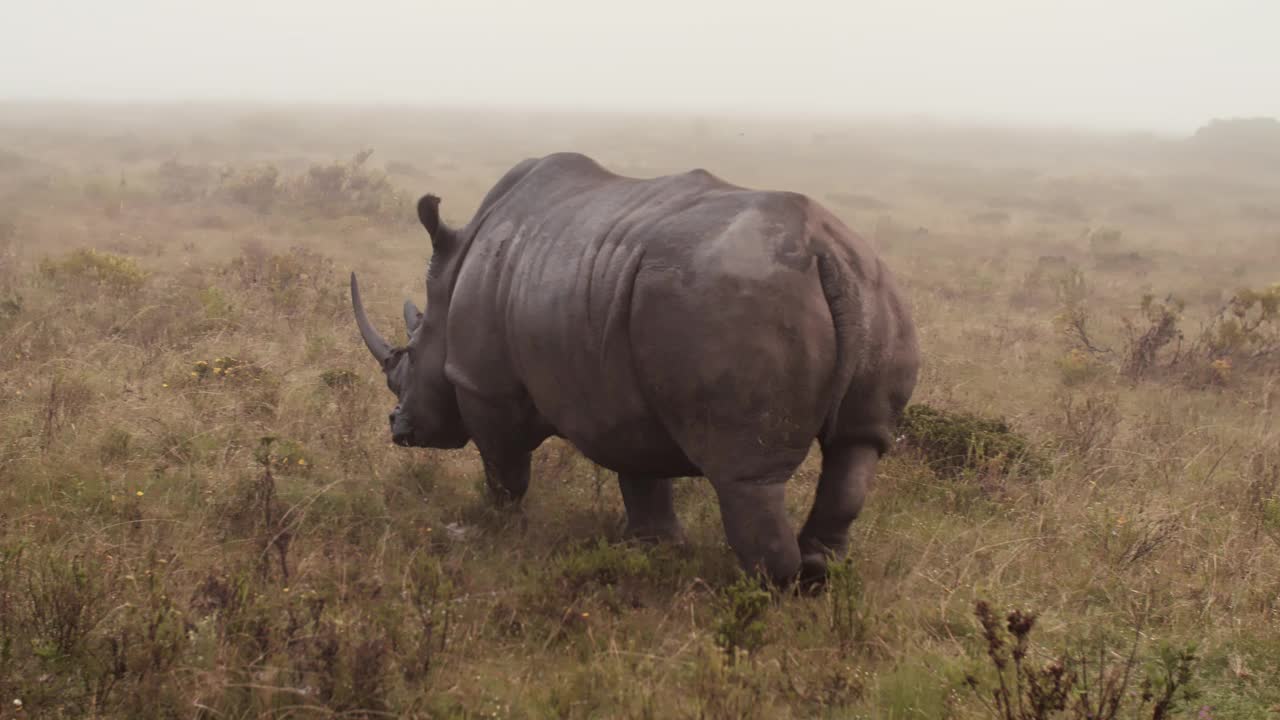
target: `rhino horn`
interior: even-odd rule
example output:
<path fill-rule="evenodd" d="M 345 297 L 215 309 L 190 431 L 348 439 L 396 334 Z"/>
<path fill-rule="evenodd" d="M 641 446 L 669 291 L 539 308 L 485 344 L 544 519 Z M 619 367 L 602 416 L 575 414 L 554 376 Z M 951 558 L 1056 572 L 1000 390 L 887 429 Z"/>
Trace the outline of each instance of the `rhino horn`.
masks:
<path fill-rule="evenodd" d="M 364 308 L 354 271 L 351 275 L 351 291 L 353 308 L 357 324 L 364 342 L 371 353 L 385 369 L 387 360 L 392 356 L 392 348 L 382 336 L 373 327 Z"/>
<path fill-rule="evenodd" d="M 422 315 L 412 300 L 406 298 L 403 308 L 403 314 L 407 332 L 412 338 L 412 335 L 421 321 Z"/>

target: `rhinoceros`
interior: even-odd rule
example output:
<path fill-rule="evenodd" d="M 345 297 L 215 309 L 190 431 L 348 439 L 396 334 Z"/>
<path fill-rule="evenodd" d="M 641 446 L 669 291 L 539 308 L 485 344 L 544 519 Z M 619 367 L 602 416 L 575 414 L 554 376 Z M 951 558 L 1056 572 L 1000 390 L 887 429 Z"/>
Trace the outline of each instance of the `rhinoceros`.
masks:
<path fill-rule="evenodd" d="M 352 305 L 359 330 L 398 401 L 389 418 L 392 441 L 400 446 L 459 448 L 473 441 L 482 459 L 487 490 L 497 504 L 518 503 L 529 488 L 531 453 L 550 436 L 562 437 L 592 462 L 618 474 L 628 537 L 681 542 L 685 535 L 673 507 L 673 478 L 705 477 L 715 489 L 726 539 L 744 571 L 784 586 L 804 577 L 822 583 L 830 557 L 846 550 L 848 533 L 917 381 L 919 355 L 915 325 L 892 274 L 870 246 L 823 206 L 803 194 L 742 188 L 701 169 L 648 179 L 617 175 L 583 154 L 565 152 L 523 160 L 496 182 L 466 226 L 450 227 L 441 219 L 439 196 L 422 195 L 416 210 L 433 246 L 426 273 L 425 313 L 409 299 L 404 305 L 408 344 L 393 346 L 374 329 L 364 309 L 355 273 L 351 275 Z M 817 440 L 823 464 L 812 507 L 798 536 L 790 526 L 784 506 L 785 484 Z"/>

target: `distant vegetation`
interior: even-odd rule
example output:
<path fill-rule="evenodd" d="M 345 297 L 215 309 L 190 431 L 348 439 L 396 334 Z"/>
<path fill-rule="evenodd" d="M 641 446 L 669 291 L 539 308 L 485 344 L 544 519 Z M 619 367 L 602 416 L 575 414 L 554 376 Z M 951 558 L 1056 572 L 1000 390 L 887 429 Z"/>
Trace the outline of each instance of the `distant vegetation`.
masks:
<path fill-rule="evenodd" d="M 1265 117 L 1216 119 L 1198 129 L 1191 138 L 1193 145 L 1199 149 L 1255 165 L 1280 161 L 1280 119 Z"/>
<path fill-rule="evenodd" d="M 295 177 L 284 177 L 275 165 L 268 163 L 238 167 L 185 164 L 175 159 L 164 161 L 154 173 L 160 196 L 173 201 L 192 201 L 219 195 L 263 213 L 276 209 L 324 217 L 360 216 L 387 222 L 403 221 L 410 205 L 400 190 L 392 185 L 384 172 L 368 169 L 366 163 L 374 151 L 364 149 L 348 161 L 313 165 L 305 172 Z"/>
<path fill-rule="evenodd" d="M 1193 139 L 1197 142 L 1209 145 L 1228 146 L 1244 150 L 1257 151 L 1280 147 L 1280 119 L 1267 117 L 1216 119 L 1195 131 Z"/>

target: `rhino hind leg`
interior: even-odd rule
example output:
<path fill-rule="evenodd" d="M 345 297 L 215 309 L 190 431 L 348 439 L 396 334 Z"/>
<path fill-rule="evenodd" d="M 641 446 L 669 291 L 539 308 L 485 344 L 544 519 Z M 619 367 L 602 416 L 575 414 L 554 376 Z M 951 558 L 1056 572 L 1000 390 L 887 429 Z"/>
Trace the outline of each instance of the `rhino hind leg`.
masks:
<path fill-rule="evenodd" d="M 619 475 L 619 485 L 625 506 L 627 518 L 624 537 L 645 541 L 668 541 L 683 544 L 686 540 L 686 535 L 675 513 L 673 499 L 673 481 L 669 478 L 651 478 L 628 475 Z"/>
<path fill-rule="evenodd" d="M 797 577 L 801 568 L 801 557 L 798 542 L 789 522 L 785 506 L 785 482 L 770 478 L 764 481 L 749 479 L 715 479 L 711 479 L 719 501 L 722 521 L 728 542 L 744 571 L 754 575 L 763 574 L 768 580 L 781 587 L 789 586 Z"/>
<path fill-rule="evenodd" d="M 873 446 L 864 444 L 850 444 L 830 446 L 824 444 L 822 451 L 822 469 L 812 507 L 799 536 L 799 544 L 803 563 L 802 580 L 808 584 L 819 585 L 825 581 L 828 559 L 843 554 L 847 548 L 849 527 L 861 511 L 879 460 L 879 453 Z"/>

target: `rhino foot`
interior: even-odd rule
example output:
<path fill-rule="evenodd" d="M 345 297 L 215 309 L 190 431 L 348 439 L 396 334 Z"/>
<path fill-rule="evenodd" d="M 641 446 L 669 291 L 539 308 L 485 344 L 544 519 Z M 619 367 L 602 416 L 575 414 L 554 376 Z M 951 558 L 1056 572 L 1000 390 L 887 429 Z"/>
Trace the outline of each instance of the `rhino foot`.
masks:
<path fill-rule="evenodd" d="M 645 524 L 633 523 L 629 519 L 623 530 L 623 537 L 628 540 L 651 544 L 668 543 L 679 545 L 688 545 L 688 538 L 682 526 L 678 523 Z"/>
<path fill-rule="evenodd" d="M 801 570 L 797 582 L 797 589 L 802 593 L 814 595 L 819 593 L 825 588 L 828 577 L 828 556 L 824 553 L 804 553 L 801 557 Z"/>

